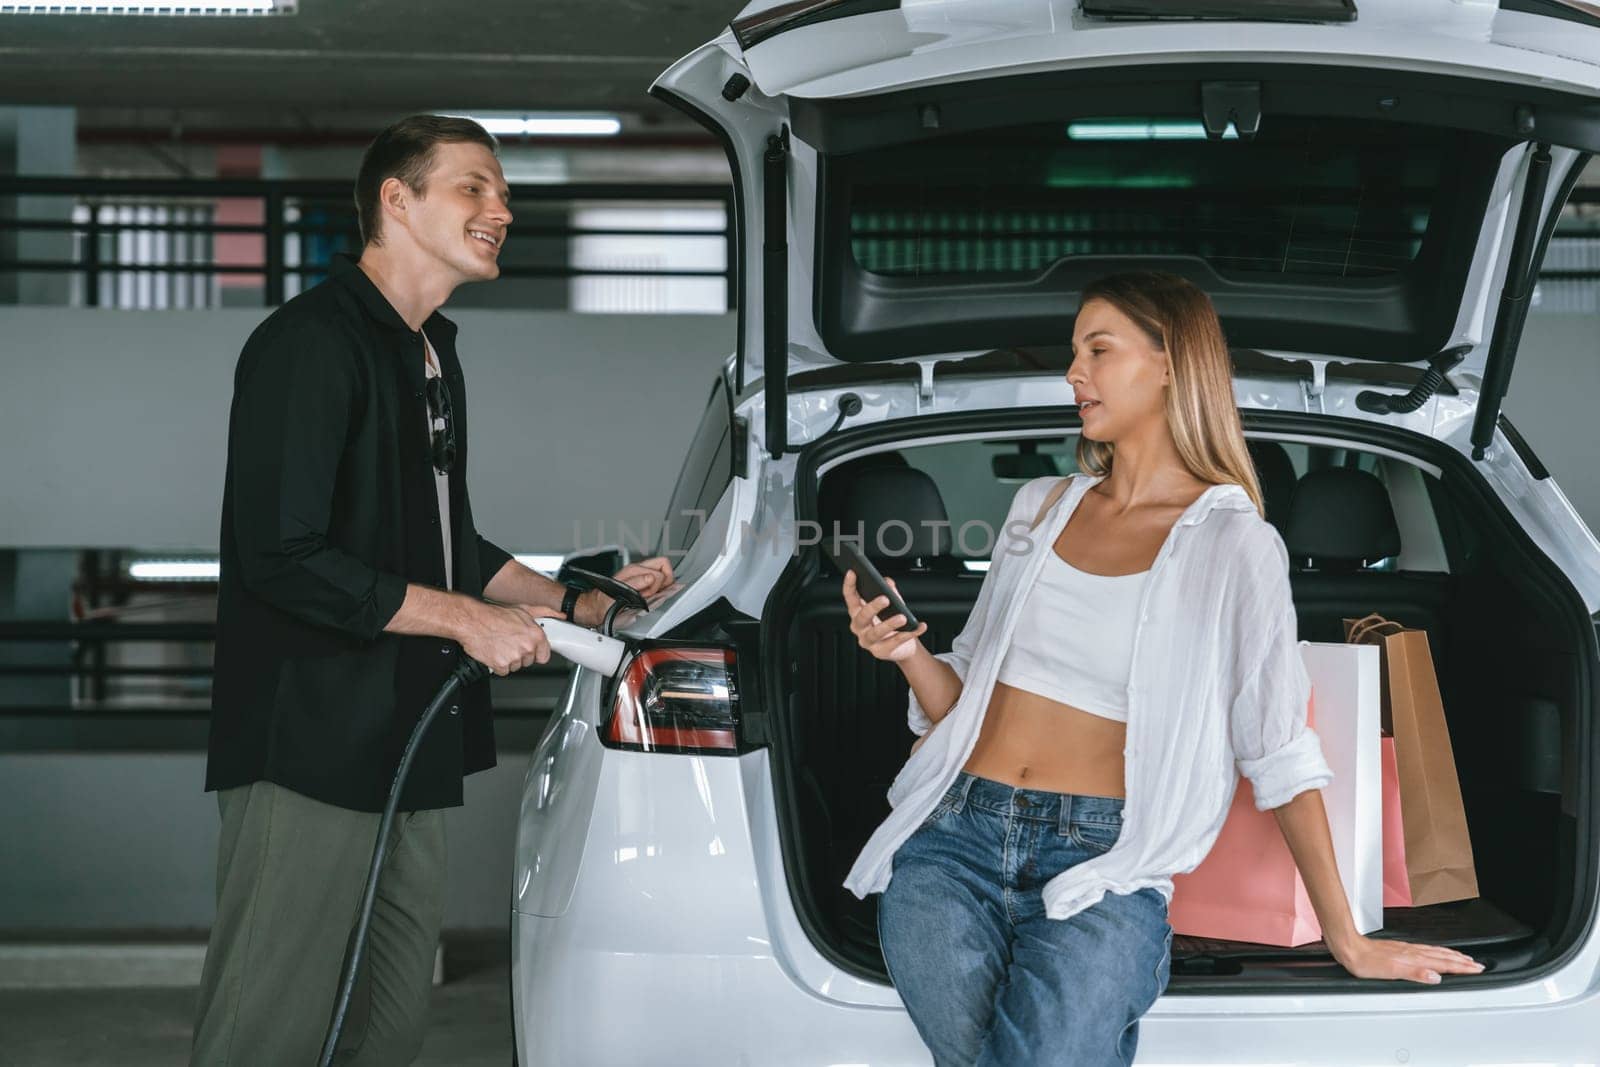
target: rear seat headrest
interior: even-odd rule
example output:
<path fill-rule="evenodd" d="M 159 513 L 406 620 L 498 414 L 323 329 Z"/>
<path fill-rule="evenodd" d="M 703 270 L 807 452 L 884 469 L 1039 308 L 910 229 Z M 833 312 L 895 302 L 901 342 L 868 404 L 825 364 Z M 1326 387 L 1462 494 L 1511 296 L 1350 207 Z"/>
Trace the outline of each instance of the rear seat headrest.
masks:
<path fill-rule="evenodd" d="M 910 467 L 902 452 L 892 450 L 865 455 L 847 460 L 834 467 L 823 476 L 819 489 L 818 515 L 825 531 L 830 530 L 833 519 L 842 515 L 845 510 L 846 491 L 865 471 L 877 469 L 905 470 Z"/>
<path fill-rule="evenodd" d="M 1307 473 L 1296 485 L 1284 536 L 1287 552 L 1293 558 L 1308 558 L 1322 565 L 1353 567 L 1398 555 L 1402 547 L 1395 517 L 1385 486 L 1374 474 L 1354 468 L 1328 468 Z"/>
<path fill-rule="evenodd" d="M 909 564 L 952 555 L 953 537 L 942 498 L 935 482 L 927 473 L 910 467 L 876 466 L 861 470 L 843 464 L 825 476 L 819 496 L 819 518 L 824 539 L 833 537 L 835 521 L 842 536 L 854 537 L 861 532 L 863 552 L 871 559 Z"/>
<path fill-rule="evenodd" d="M 1257 476 L 1265 507 L 1265 518 L 1283 534 L 1286 528 L 1296 481 L 1296 473 L 1288 451 L 1280 442 L 1268 440 L 1249 440 L 1247 445 Z"/>

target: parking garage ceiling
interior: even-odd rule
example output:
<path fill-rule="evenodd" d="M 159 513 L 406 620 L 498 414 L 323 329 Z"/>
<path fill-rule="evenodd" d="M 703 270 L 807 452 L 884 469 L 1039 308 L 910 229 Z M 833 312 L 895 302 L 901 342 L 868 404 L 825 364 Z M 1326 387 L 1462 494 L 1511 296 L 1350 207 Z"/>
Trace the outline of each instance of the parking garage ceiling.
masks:
<path fill-rule="evenodd" d="M 319 111 L 352 110 L 395 113 L 438 108 L 592 110 L 631 113 L 659 123 L 678 124 L 672 113 L 646 96 L 650 81 L 670 63 L 721 31 L 740 5 L 730 0 L 519 0 L 300 0 L 298 13 L 284 16 L 224 18 L 45 15 L 0 15 L 0 104 L 157 109 L 205 106 L 265 117 L 280 112 L 313 121 Z"/>

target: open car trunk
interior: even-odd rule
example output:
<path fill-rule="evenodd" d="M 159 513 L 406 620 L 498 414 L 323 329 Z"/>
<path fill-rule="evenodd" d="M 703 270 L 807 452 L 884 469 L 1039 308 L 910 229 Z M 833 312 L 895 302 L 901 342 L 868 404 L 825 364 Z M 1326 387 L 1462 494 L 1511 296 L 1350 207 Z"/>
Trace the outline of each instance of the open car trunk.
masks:
<path fill-rule="evenodd" d="M 887 380 L 886 362 L 917 363 L 916 434 L 947 424 L 986 435 L 1075 424 L 1072 407 L 963 414 L 934 388 L 934 365 L 975 352 L 1059 345 L 1069 335 L 1084 285 L 1115 270 L 1158 269 L 1183 276 L 1208 292 L 1232 345 L 1318 364 L 1303 395 L 1277 396 L 1276 407 L 1320 406 L 1326 417 L 1255 416 L 1340 441 L 1383 436 L 1444 472 L 1427 490 L 1449 548 L 1449 568 L 1294 575 L 1302 636 L 1339 641 L 1342 618 L 1381 612 L 1430 634 L 1477 854 L 1481 900 L 1388 915 L 1388 932 L 1468 947 L 1501 974 L 1530 975 L 1579 940 L 1593 910 L 1587 791 L 1593 622 L 1568 582 L 1487 488 L 1496 466 L 1473 469 L 1495 437 L 1535 273 L 1562 202 L 1600 139 L 1600 23 L 1556 18 L 1545 0 L 1485 5 L 1433 0 L 1358 0 L 1359 18 L 1333 25 L 1294 14 L 1308 5 L 1241 2 L 1228 22 L 1203 26 L 1166 3 L 1167 19 L 1109 17 L 1023 0 L 907 4 L 886 0 L 754 1 L 721 37 L 678 61 L 651 90 L 710 128 L 726 147 L 736 192 L 739 306 L 734 402 L 761 394 L 764 422 L 750 427 L 752 445 L 779 464 L 795 449 L 803 377 L 849 370 Z M 843 966 L 882 977 L 873 908 L 838 887 L 861 845 L 886 813 L 885 791 L 910 747 L 900 673 L 857 652 L 838 602 L 838 581 L 811 549 L 783 574 L 763 616 L 761 653 L 785 865 L 795 905 L 815 944 Z M 1215 988 L 1346 980 L 1324 951 L 1178 942 L 1173 981 Z M 896 576 L 939 651 L 964 625 L 982 579 L 955 558 Z M 814 518 L 819 464 L 894 428 L 838 429 L 800 450 L 796 517 Z M 1328 360 L 1418 383 L 1406 402 L 1323 389 Z M 993 499 L 965 517 L 996 518 Z"/>
<path fill-rule="evenodd" d="M 1428 633 L 1457 764 L 1481 890 L 1480 899 L 1386 912 L 1382 935 L 1452 945 L 1486 961 L 1491 975 L 1527 977 L 1578 944 L 1593 912 L 1592 815 L 1584 805 L 1592 763 L 1594 623 L 1571 586 L 1508 516 L 1461 457 L 1440 446 L 1425 460 L 1441 467 L 1440 478 L 1415 467 L 1407 477 L 1423 486 L 1448 566 L 1412 571 L 1389 562 L 1348 573 L 1321 572 L 1310 562 L 1295 561 L 1293 589 L 1303 640 L 1343 641 L 1342 620 L 1376 612 Z M 764 675 L 784 681 L 781 698 L 770 684 L 775 778 L 790 890 L 809 934 L 821 951 L 856 973 L 885 978 L 876 932 L 876 895 L 859 902 L 840 885 L 867 837 L 889 812 L 885 796 L 914 739 L 906 725 L 907 688 L 898 670 L 859 651 L 840 606 L 838 577 L 821 558 L 801 556 L 776 588 L 765 617 Z M 1351 981 L 1320 943 L 1295 949 L 1178 937 L 1173 945 L 1173 988 L 1276 990 Z M 965 623 L 983 578 L 961 558 L 880 561 L 929 630 L 924 640 L 933 652 L 945 651 Z M 824 524 L 830 496 L 858 465 L 847 462 L 823 475 L 820 492 Z M 1044 409 L 1010 415 L 1061 428 L 1076 422 L 1067 412 Z M 1327 447 L 1312 463 L 1354 465 L 1358 452 Z M 1247 432 L 1264 420 L 1287 432 L 1297 416 L 1246 415 Z M 1281 501 L 1268 491 L 1268 519 L 1282 522 Z M 802 463 L 802 479 L 825 458 L 809 455 Z M 1354 434 L 1393 434 L 1381 428 L 1346 431 L 1355 450 Z M 851 435 L 840 435 L 827 454 L 838 456 Z"/>

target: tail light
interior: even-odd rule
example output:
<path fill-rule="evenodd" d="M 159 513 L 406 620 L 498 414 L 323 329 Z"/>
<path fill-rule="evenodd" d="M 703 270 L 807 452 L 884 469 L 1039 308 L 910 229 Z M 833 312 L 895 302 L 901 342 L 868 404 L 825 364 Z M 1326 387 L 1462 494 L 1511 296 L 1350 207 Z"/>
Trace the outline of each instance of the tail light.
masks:
<path fill-rule="evenodd" d="M 600 735 L 612 747 L 655 752 L 736 754 L 738 750 L 738 697 L 735 653 L 730 649 L 710 647 L 660 647 L 641 650 L 625 668 L 617 686 L 611 719 Z"/>

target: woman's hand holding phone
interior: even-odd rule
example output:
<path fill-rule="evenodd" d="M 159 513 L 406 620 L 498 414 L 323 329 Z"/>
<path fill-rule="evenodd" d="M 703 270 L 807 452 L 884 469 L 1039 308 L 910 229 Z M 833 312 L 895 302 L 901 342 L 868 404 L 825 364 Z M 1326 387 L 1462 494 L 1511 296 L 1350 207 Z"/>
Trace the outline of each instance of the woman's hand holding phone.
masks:
<path fill-rule="evenodd" d="M 847 569 L 844 575 L 842 590 L 846 608 L 851 620 L 850 627 L 860 646 L 876 658 L 888 662 L 901 662 L 914 655 L 921 646 L 919 638 L 928 629 L 925 622 L 919 624 L 914 630 L 902 632 L 896 629 L 906 622 L 905 616 L 897 614 L 887 619 L 880 619 L 877 613 L 889 607 L 888 596 L 881 596 L 871 601 L 863 601 L 857 590 L 855 571 Z M 889 585 L 898 594 L 892 579 L 886 579 Z"/>

